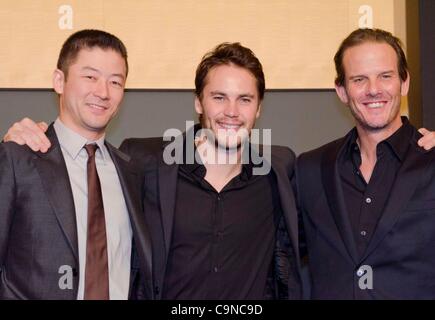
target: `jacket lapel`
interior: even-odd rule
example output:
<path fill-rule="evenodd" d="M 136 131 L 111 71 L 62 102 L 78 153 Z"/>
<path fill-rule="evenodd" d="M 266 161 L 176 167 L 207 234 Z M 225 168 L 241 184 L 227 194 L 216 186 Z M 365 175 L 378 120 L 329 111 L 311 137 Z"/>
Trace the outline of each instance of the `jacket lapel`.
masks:
<path fill-rule="evenodd" d="M 288 176 L 287 168 L 285 164 L 282 164 L 278 158 L 273 152 L 271 156 L 272 167 L 277 181 L 277 185 L 280 197 L 280 201 L 286 223 L 293 249 L 296 257 L 299 257 L 298 227 L 298 219 L 297 215 L 296 204 L 292 190 L 293 190 L 290 181 L 291 177 Z M 300 265 L 300 259 L 295 259 L 299 271 Z"/>
<path fill-rule="evenodd" d="M 77 230 L 75 209 L 70 182 L 65 162 L 62 153 L 53 125 L 50 126 L 46 134 L 52 144 L 52 146 L 47 153 L 36 153 L 38 157 L 35 160 L 35 165 L 40 176 L 44 188 L 50 203 L 54 210 L 56 217 L 77 262 L 79 262 L 78 255 L 78 247 Z"/>
<path fill-rule="evenodd" d="M 402 165 L 397 173 L 395 181 L 388 201 L 367 249 L 363 257 L 364 260 L 380 243 L 392 228 L 403 212 L 407 204 L 413 195 L 422 177 L 426 173 L 426 168 L 430 163 L 431 157 L 424 157 L 423 154 L 428 152 L 417 146 L 417 139 L 414 134 L 414 140 L 409 148 L 407 155 Z"/>
<path fill-rule="evenodd" d="M 165 243 L 166 257 L 168 256 L 171 242 L 172 233 L 174 218 L 175 211 L 176 191 L 178 172 L 178 164 L 166 165 L 161 158 L 162 163 L 160 163 L 158 172 L 159 190 L 159 198 L 161 207 L 162 219 Z"/>
<path fill-rule="evenodd" d="M 338 167 L 338 160 L 340 155 L 344 148 L 343 147 L 350 138 L 351 134 L 348 134 L 344 139 L 330 146 L 323 155 L 321 167 L 322 177 L 322 181 L 328 203 L 333 217 L 347 251 L 354 263 L 358 263 L 358 256 L 355 242 L 349 217 L 347 213 L 344 198 Z"/>
<path fill-rule="evenodd" d="M 148 280 L 147 284 L 149 292 L 152 297 L 152 249 L 150 233 L 148 229 L 143 211 L 141 207 L 141 190 L 142 180 L 138 172 L 139 168 L 134 168 L 130 162 L 130 157 L 118 150 L 110 144 L 106 142 L 106 145 L 117 171 L 130 219 L 132 228 L 134 233 L 135 243 L 138 253 L 145 265 L 146 269 L 144 271 Z"/>
<path fill-rule="evenodd" d="M 187 134 L 185 131 L 183 134 L 176 137 L 174 141 L 165 143 L 163 144 L 161 153 L 159 153 L 158 162 L 158 180 L 159 200 L 161 209 L 162 221 L 165 245 L 165 260 L 167 260 L 171 243 L 172 233 L 174 220 L 176 196 L 176 189 L 177 185 L 179 164 L 184 162 L 184 152 L 188 151 L 183 149 L 183 152 L 175 152 L 175 163 L 170 164 L 166 164 L 164 159 L 165 153 L 165 148 L 174 143 L 176 147 L 186 147 L 184 141 Z M 193 130 L 193 126 L 192 128 L 189 130 Z M 166 266 L 166 261 L 164 265 Z"/>

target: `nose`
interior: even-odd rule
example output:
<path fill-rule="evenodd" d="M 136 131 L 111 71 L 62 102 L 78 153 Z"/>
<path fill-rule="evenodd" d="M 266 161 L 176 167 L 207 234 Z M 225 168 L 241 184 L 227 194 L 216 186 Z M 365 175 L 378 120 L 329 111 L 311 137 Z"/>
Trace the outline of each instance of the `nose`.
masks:
<path fill-rule="evenodd" d="M 106 83 L 105 79 L 100 78 L 96 83 L 95 89 L 93 94 L 103 100 L 107 100 L 109 97 L 109 91 L 107 81 Z"/>
<path fill-rule="evenodd" d="M 371 96 L 376 96 L 382 92 L 380 84 L 377 79 L 372 79 L 368 81 L 368 83 L 367 94 Z"/>
<path fill-rule="evenodd" d="M 224 112 L 225 116 L 232 117 L 232 118 L 240 116 L 239 115 L 239 107 L 236 101 L 229 101 L 226 106 Z"/>

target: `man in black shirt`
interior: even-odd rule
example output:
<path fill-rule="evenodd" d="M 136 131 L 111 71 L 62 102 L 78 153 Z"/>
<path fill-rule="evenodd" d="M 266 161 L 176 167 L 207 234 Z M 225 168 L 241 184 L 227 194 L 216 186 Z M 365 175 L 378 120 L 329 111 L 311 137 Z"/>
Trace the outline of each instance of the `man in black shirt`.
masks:
<path fill-rule="evenodd" d="M 336 90 L 339 97 L 350 109 L 356 121 L 356 127 L 343 138 L 301 155 L 297 161 L 296 179 L 299 207 L 303 216 L 309 257 L 309 267 L 312 279 L 312 297 L 318 299 L 435 299 L 435 293 L 435 151 L 427 151 L 418 145 L 421 135 L 400 112 L 401 97 L 407 94 L 410 80 L 405 56 L 398 39 L 386 31 L 375 29 L 359 29 L 350 34 L 342 43 L 335 57 L 337 74 Z"/>
<path fill-rule="evenodd" d="M 219 192 L 212 184 L 206 180 L 207 171 L 206 166 L 194 162 L 194 164 L 179 164 L 177 195 L 174 218 L 172 242 L 169 252 L 165 279 L 163 285 L 163 299 L 190 299 L 263 298 L 265 294 L 265 285 L 271 264 L 275 239 L 275 231 L 280 212 L 279 199 L 274 178 L 270 175 L 253 175 L 251 163 L 242 165 L 240 173 L 229 181 Z"/>
<path fill-rule="evenodd" d="M 132 156 L 145 162 L 144 209 L 153 233 L 155 282 L 156 296 L 160 294 L 163 299 L 246 299 L 301 298 L 300 269 L 298 241 L 297 216 L 294 199 L 289 179 L 293 174 L 294 153 L 287 148 L 273 146 L 268 153 L 264 149 L 262 168 L 267 161 L 271 169 L 259 175 L 254 169 L 259 169 L 252 158 L 243 163 L 242 151 L 254 150 L 253 146 L 246 142 L 259 114 L 265 88 L 264 76 L 261 64 L 252 52 L 238 43 L 224 43 L 205 55 L 197 69 L 195 82 L 196 88 L 195 109 L 199 115 L 200 124 L 193 128 L 195 134 L 185 133 L 180 140 L 184 151 L 183 161 L 176 164 L 168 164 L 165 160 L 165 146 L 160 139 L 127 139 L 120 148 Z M 190 136 L 196 136 L 194 150 L 197 156 L 192 163 L 187 163 L 187 144 Z M 235 155 L 236 162 L 213 161 Z M 200 132 L 209 129 L 205 134 Z"/>

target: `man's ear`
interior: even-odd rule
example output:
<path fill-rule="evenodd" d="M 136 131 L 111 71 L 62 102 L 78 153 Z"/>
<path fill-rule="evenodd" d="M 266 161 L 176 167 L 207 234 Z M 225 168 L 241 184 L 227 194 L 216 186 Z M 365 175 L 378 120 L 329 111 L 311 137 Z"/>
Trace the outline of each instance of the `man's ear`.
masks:
<path fill-rule="evenodd" d="M 261 113 L 262 106 L 261 102 L 258 106 L 258 109 L 256 115 L 256 119 L 258 119 Z"/>
<path fill-rule="evenodd" d="M 402 96 L 406 96 L 408 94 L 410 83 L 410 76 L 409 72 L 407 72 L 407 76 L 406 80 L 401 83 L 401 94 Z"/>
<path fill-rule="evenodd" d="M 59 94 L 63 94 L 65 80 L 65 76 L 63 72 L 60 69 L 56 69 L 53 73 L 53 87 L 56 93 Z"/>
<path fill-rule="evenodd" d="M 195 97 L 195 110 L 198 115 L 203 114 L 203 108 L 199 97 Z"/>
<path fill-rule="evenodd" d="M 349 101 L 348 96 L 346 90 L 344 86 L 336 85 L 335 84 L 335 89 L 337 94 L 339 98 L 342 102 L 343 103 L 347 105 Z"/>

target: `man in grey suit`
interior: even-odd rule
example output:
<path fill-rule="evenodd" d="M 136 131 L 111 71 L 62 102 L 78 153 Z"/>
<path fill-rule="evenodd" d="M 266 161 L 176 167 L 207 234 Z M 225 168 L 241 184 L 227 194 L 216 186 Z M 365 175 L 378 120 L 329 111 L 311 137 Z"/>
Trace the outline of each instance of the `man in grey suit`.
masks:
<path fill-rule="evenodd" d="M 63 45 L 53 77 L 53 86 L 59 97 L 59 116 L 46 132 L 52 146 L 47 153 L 35 152 L 27 147 L 8 142 L 0 144 L 0 299 L 126 299 L 134 294 L 131 289 L 136 281 L 151 283 L 151 248 L 149 234 L 142 214 L 140 191 L 143 177 L 139 174 L 130 158 L 105 141 L 105 129 L 118 110 L 123 96 L 128 69 L 126 48 L 118 38 L 106 32 L 95 30 L 82 30 L 70 36 Z M 152 298 L 152 292 L 142 285 L 141 297 Z"/>

